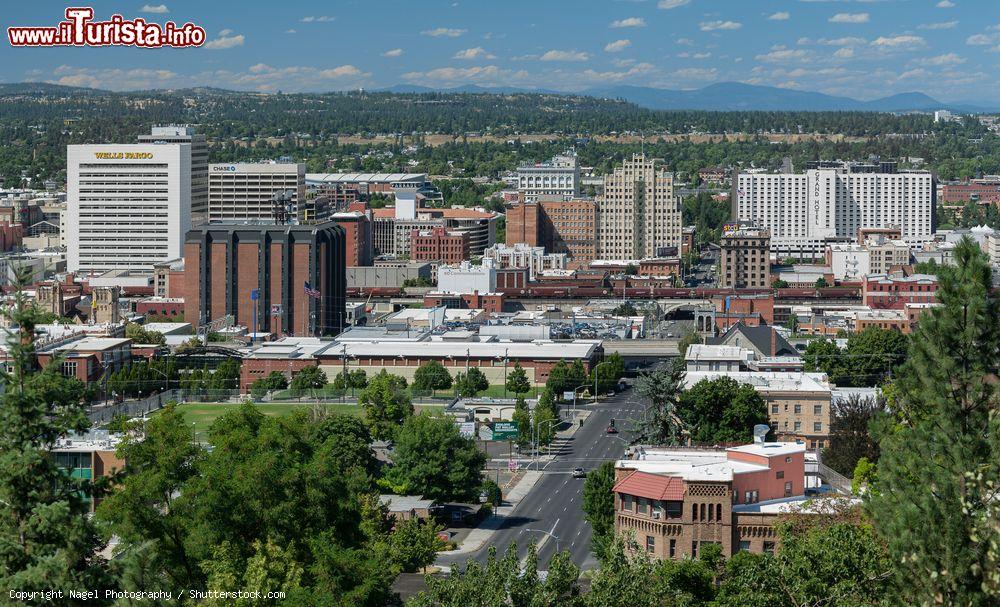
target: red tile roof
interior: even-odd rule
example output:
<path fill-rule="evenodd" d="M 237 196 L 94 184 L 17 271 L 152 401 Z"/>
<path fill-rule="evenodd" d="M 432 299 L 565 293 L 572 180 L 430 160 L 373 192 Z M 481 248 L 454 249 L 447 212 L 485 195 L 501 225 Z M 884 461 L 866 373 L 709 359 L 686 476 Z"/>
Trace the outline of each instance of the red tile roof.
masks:
<path fill-rule="evenodd" d="M 639 471 L 635 471 L 617 483 L 612 491 L 619 493 L 656 500 L 682 500 L 685 492 L 684 482 L 682 478 L 647 473 Z"/>

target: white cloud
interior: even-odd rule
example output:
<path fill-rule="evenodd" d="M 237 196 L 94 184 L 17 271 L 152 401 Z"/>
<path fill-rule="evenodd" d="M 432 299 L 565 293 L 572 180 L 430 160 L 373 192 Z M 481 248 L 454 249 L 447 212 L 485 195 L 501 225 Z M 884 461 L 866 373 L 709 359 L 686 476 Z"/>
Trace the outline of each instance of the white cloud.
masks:
<path fill-rule="evenodd" d="M 766 18 L 767 20 L 778 21 L 782 21 L 790 19 L 790 12 L 781 11 L 772 14 Z"/>
<path fill-rule="evenodd" d="M 674 42 L 679 45 L 692 46 L 694 45 L 694 41 L 688 38 L 679 38 Z"/>
<path fill-rule="evenodd" d="M 245 38 L 242 34 L 229 36 L 230 35 L 223 35 L 221 31 L 219 37 L 204 44 L 203 48 L 211 50 L 220 50 L 243 46 Z M 230 34 L 232 30 L 222 30 Z"/>
<path fill-rule="evenodd" d="M 323 78 L 335 79 L 358 76 L 362 73 L 360 69 L 352 65 L 348 64 L 333 68 L 319 71 L 319 76 Z"/>
<path fill-rule="evenodd" d="M 927 71 L 921 68 L 909 70 L 900 74 L 897 79 L 899 80 L 903 80 L 915 78 L 922 78 L 928 76 L 929 74 Z"/>
<path fill-rule="evenodd" d="M 838 13 L 829 18 L 828 21 L 832 23 L 848 23 L 850 24 L 865 23 L 869 22 L 869 13 Z"/>
<path fill-rule="evenodd" d="M 427 71 L 408 72 L 402 75 L 403 80 L 410 82 L 428 82 L 434 84 L 458 84 L 470 81 L 485 82 L 491 84 L 499 83 L 499 76 L 511 76 L 510 72 L 501 69 L 494 65 L 463 68 L 448 67 L 432 69 Z M 523 75 L 524 72 L 517 72 Z"/>
<path fill-rule="evenodd" d="M 465 29 L 439 27 L 434 29 L 422 31 L 421 34 L 432 37 L 446 37 L 455 38 L 461 36 L 468 31 Z"/>
<path fill-rule="evenodd" d="M 709 22 L 704 22 L 700 23 L 700 27 L 701 31 L 730 30 L 736 30 L 742 27 L 742 23 L 731 21 L 713 21 Z"/>
<path fill-rule="evenodd" d="M 877 38 L 871 42 L 872 46 L 880 48 L 908 48 L 919 47 L 925 45 L 925 40 L 921 37 L 913 35 L 897 35 L 899 36 L 883 37 Z"/>
<path fill-rule="evenodd" d="M 942 0 L 936 4 L 936 7 L 941 8 L 950 8 L 955 6 L 957 5 L 953 2 L 949 0 Z"/>
<path fill-rule="evenodd" d="M 384 57 L 388 57 L 393 58 L 402 56 L 404 52 L 402 48 L 396 48 L 394 49 L 388 50 L 380 54 Z"/>
<path fill-rule="evenodd" d="M 855 52 L 853 47 L 844 47 L 839 49 L 834 53 L 833 57 L 840 59 L 848 59 L 854 57 Z"/>
<path fill-rule="evenodd" d="M 977 46 L 992 45 L 1000 39 L 1000 35 L 996 34 L 976 34 L 968 37 L 966 40 L 967 45 Z"/>
<path fill-rule="evenodd" d="M 934 66 L 959 65 L 967 61 L 956 53 L 947 53 L 941 55 L 923 58 L 915 61 L 921 65 Z"/>
<path fill-rule="evenodd" d="M 715 68 L 684 68 L 674 72 L 670 75 L 671 79 L 685 81 L 708 81 L 715 80 L 718 76 L 718 70 Z"/>
<path fill-rule="evenodd" d="M 140 12 L 144 13 L 159 14 L 166 14 L 170 12 L 167 6 L 163 4 L 156 5 L 144 4 L 140 10 Z"/>
<path fill-rule="evenodd" d="M 297 30 L 293 29 L 288 29 L 283 32 L 286 34 L 293 34 L 297 33 Z"/>
<path fill-rule="evenodd" d="M 229 29 L 223 29 L 218 32 L 219 37 L 224 37 L 228 36 L 233 33 L 233 30 Z"/>
<path fill-rule="evenodd" d="M 921 24 L 917 26 L 917 29 L 928 30 L 939 30 L 952 29 L 956 27 L 959 21 L 956 20 L 952 21 L 935 23 Z"/>
<path fill-rule="evenodd" d="M 691 0 L 659 0 L 657 5 L 659 9 L 668 10 L 689 4 Z"/>
<path fill-rule="evenodd" d="M 867 44 L 867 40 L 859 37 L 840 37 L 842 38 L 830 39 L 823 38 L 816 41 L 820 44 L 828 46 L 851 46 L 863 44 Z"/>
<path fill-rule="evenodd" d="M 696 59 L 706 59 L 711 57 L 713 53 L 709 52 L 704 52 L 702 53 L 696 53 L 691 56 L 691 58 Z"/>
<path fill-rule="evenodd" d="M 495 59 L 496 57 L 488 52 L 483 47 L 473 47 L 475 48 L 470 48 L 459 51 L 453 56 L 453 59 L 469 60 L 482 59 Z"/>
<path fill-rule="evenodd" d="M 170 70 L 160 70 L 141 68 L 126 70 L 114 68 L 102 69 L 79 68 L 62 64 L 52 71 L 54 78 L 45 81 L 50 83 L 71 86 L 120 90 L 148 89 L 161 87 L 165 84 L 178 79 L 179 74 Z"/>
<path fill-rule="evenodd" d="M 614 28 L 646 27 L 646 23 L 644 19 L 640 17 L 630 17 L 624 19 L 616 20 L 611 23 L 609 27 Z"/>
<path fill-rule="evenodd" d="M 631 41 L 627 39 L 621 39 L 609 43 L 604 47 L 604 51 L 611 53 L 619 52 L 625 49 L 631 45 Z"/>
<path fill-rule="evenodd" d="M 808 55 L 807 51 L 800 49 L 777 49 L 765 54 L 755 56 L 755 60 L 772 63 L 776 62 L 795 61 L 799 61 L 807 59 Z"/>
<path fill-rule="evenodd" d="M 566 61 L 571 62 L 586 61 L 590 58 L 587 53 L 574 50 L 570 51 L 556 50 L 550 50 L 541 55 L 540 60 L 543 61 Z"/>
<path fill-rule="evenodd" d="M 300 19 L 300 22 L 306 23 L 321 22 L 330 22 L 334 21 L 335 17 L 324 15 L 320 16 L 307 16 Z"/>

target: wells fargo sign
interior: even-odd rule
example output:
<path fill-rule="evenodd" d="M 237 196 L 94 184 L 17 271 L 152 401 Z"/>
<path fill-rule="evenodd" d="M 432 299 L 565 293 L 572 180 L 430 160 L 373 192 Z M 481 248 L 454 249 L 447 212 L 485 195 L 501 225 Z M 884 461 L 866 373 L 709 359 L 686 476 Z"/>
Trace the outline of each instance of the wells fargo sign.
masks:
<path fill-rule="evenodd" d="M 153 152 L 95 152 L 96 159 L 103 160 L 149 160 L 153 158 Z"/>

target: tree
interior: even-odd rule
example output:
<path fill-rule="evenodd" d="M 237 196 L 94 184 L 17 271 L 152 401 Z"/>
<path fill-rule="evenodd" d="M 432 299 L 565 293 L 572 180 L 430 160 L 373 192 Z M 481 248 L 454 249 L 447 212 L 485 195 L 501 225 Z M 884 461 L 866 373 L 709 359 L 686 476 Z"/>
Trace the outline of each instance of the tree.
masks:
<path fill-rule="evenodd" d="M 678 413 L 690 429 L 692 441 L 709 444 L 729 442 L 748 442 L 752 440 L 752 427 L 758 424 L 767 424 L 768 420 L 767 406 L 763 398 L 752 386 L 740 383 L 726 376 L 710 380 L 701 380 L 681 395 L 678 405 Z"/>
<path fill-rule="evenodd" d="M 272 371 L 268 376 L 255 380 L 250 387 L 250 392 L 255 398 L 259 398 L 270 391 L 286 389 L 288 386 L 288 380 L 282 372 L 278 371 Z"/>
<path fill-rule="evenodd" d="M 395 529 L 389 537 L 389 543 L 390 557 L 395 566 L 402 572 L 414 572 L 433 563 L 437 552 L 444 547 L 444 543 L 437 535 L 443 528 L 432 520 L 422 521 L 414 517 L 410 519 L 397 523 Z"/>
<path fill-rule="evenodd" d="M 680 444 L 685 424 L 678 415 L 679 398 L 683 390 L 684 370 L 679 362 L 666 368 L 660 367 L 650 372 L 641 374 L 636 381 L 635 392 L 647 402 L 642 421 L 638 422 L 636 430 L 638 435 L 636 441 L 658 445 L 675 445 Z"/>
<path fill-rule="evenodd" d="M 265 542 L 256 539 L 253 544 L 253 555 L 244 562 L 228 542 L 214 548 L 213 557 L 204 564 L 208 578 L 206 586 L 208 590 L 223 593 L 237 587 L 246 593 L 258 592 L 265 597 L 269 592 L 282 591 L 293 595 L 302 588 L 303 567 L 294 560 L 293 551 L 283 548 L 270 539 Z M 261 604 L 258 600 L 241 597 L 234 600 L 222 594 L 209 597 L 203 604 L 212 607 L 221 607 L 235 605 L 239 607 L 254 607 Z"/>
<path fill-rule="evenodd" d="M 639 315 L 639 313 L 634 305 L 629 302 L 625 302 L 620 304 L 611 311 L 611 316 L 631 317 Z"/>
<path fill-rule="evenodd" d="M 992 379 L 1000 365 L 1000 301 L 992 286 L 992 274 L 987 259 L 975 243 L 965 238 L 953 252 L 956 266 L 940 273 L 937 295 L 941 305 L 924 314 L 911 338 L 909 352 L 895 382 L 897 389 L 892 421 L 877 425 L 876 435 L 881 447 L 875 490 L 866 494 L 867 506 L 896 563 L 901 601 L 913 604 L 937 604 L 977 606 L 996 605 L 1000 586 L 995 562 L 1000 535 L 996 522 L 983 528 L 981 514 L 995 507 L 997 482 L 1000 477 L 1000 418 L 997 414 L 997 389 Z"/>
<path fill-rule="evenodd" d="M 829 285 L 824 277 L 821 277 L 816 280 L 814 284 L 814 288 L 819 289 L 828 287 Z"/>
<path fill-rule="evenodd" d="M 348 371 L 345 379 L 343 370 L 338 373 L 333 382 L 333 387 L 338 390 L 357 389 L 364 389 L 368 383 L 367 374 L 365 370 L 361 369 L 357 369 L 352 371 Z"/>
<path fill-rule="evenodd" d="M 526 606 L 550 606 L 571 607 L 580 606 L 578 579 L 580 572 L 566 551 L 552 557 L 547 566 L 548 573 L 543 581 L 538 574 L 537 552 L 534 545 L 530 544 L 523 564 L 519 558 L 516 544 L 511 544 L 502 558 L 496 558 L 496 548 L 491 546 L 489 557 L 485 565 L 471 560 L 463 569 L 454 569 L 449 576 L 431 576 L 426 578 L 428 589 L 407 602 L 407 607 L 495 607 L 499 605 Z"/>
<path fill-rule="evenodd" d="M 789 287 L 789 283 L 785 280 L 776 278 L 777 279 L 772 280 L 771 287 L 775 289 L 785 289 Z"/>
<path fill-rule="evenodd" d="M 512 417 L 512 421 L 517 424 L 518 430 L 517 444 L 521 445 L 525 445 L 529 443 L 531 438 L 531 417 L 530 412 L 524 398 L 519 395 L 515 402 L 515 408 Z"/>
<path fill-rule="evenodd" d="M 476 367 L 470 367 L 466 373 L 459 373 L 456 377 L 455 383 L 456 389 L 459 395 L 465 397 L 474 397 L 480 392 L 487 390 L 490 385 L 484 374 Z"/>
<path fill-rule="evenodd" d="M 528 393 L 531 389 L 531 385 L 524 370 L 516 361 L 514 366 L 507 377 L 505 386 L 507 391 L 517 395 Z"/>
<path fill-rule="evenodd" d="M 344 472 L 354 469 L 360 470 L 372 478 L 378 471 L 379 465 L 371 446 L 372 437 L 368 428 L 358 416 L 349 414 L 336 413 L 326 416 L 310 426 L 310 441 Z"/>
<path fill-rule="evenodd" d="M 795 313 L 791 313 L 788 318 L 784 326 L 793 334 L 798 333 L 799 323 L 798 318 Z"/>
<path fill-rule="evenodd" d="M 691 344 L 702 344 L 702 338 L 695 330 L 688 330 L 681 338 L 678 343 L 679 357 L 680 359 L 684 359 L 687 351 Z"/>
<path fill-rule="evenodd" d="M 593 531 L 592 542 L 592 550 L 602 560 L 614 536 L 615 496 L 613 489 L 615 482 L 615 461 L 605 461 L 597 468 L 588 473 L 584 485 L 582 499 L 582 507 L 587 521 L 591 526 Z"/>
<path fill-rule="evenodd" d="M 559 420 L 559 408 L 552 390 L 545 388 L 539 397 L 535 407 L 533 419 L 534 429 L 534 434 L 538 445 L 546 445 L 550 444 L 554 437 Z"/>
<path fill-rule="evenodd" d="M 817 519 L 810 523 L 783 521 L 778 528 L 782 548 L 776 555 L 741 552 L 733 556 L 728 562 L 715 604 L 719 607 L 802 607 L 822 604 L 834 607 L 882 607 L 893 603 L 891 584 L 892 563 L 881 538 L 877 536 L 871 526 L 863 521 L 832 521 L 822 515 L 806 514 L 802 517 Z"/>
<path fill-rule="evenodd" d="M 309 365 L 294 374 L 290 383 L 290 388 L 297 392 L 302 391 L 320 389 L 324 388 L 327 384 L 328 380 L 326 373 L 321 370 L 317 365 Z"/>
<path fill-rule="evenodd" d="M 846 352 L 852 383 L 844 385 L 867 386 L 877 385 L 890 376 L 893 370 L 901 364 L 905 358 L 908 345 L 908 337 L 897 330 L 869 326 L 861 332 L 853 334 L 848 338 Z"/>
<path fill-rule="evenodd" d="M 369 428 L 374 439 L 379 440 L 392 440 L 398 427 L 409 417 L 413 415 L 413 406 L 410 398 L 406 391 L 406 382 L 404 378 L 389 374 L 383 369 L 370 380 L 367 387 L 359 394 L 358 401 L 365 413 L 365 421 Z"/>
<path fill-rule="evenodd" d="M 47 451 L 60 436 L 85 430 L 89 424 L 85 414 L 85 388 L 78 380 L 62 377 L 58 358 L 39 371 L 34 341 L 39 310 L 28 302 L 23 292 L 28 276 L 20 271 L 16 277 L 16 289 L 10 306 L 5 306 L 2 313 L 12 329 L 7 340 L 7 363 L 0 373 L 4 390 L 0 396 L 0 584 L 4 589 L 30 591 L 77 588 L 114 588 L 109 566 L 96 554 L 103 546 L 88 515 L 89 507 L 80 492 L 93 496 L 100 487 L 73 479 Z M 56 599 L 44 599 L 37 604 L 57 605 Z M 97 601 L 108 603 L 103 596 Z"/>
<path fill-rule="evenodd" d="M 452 387 L 452 378 L 447 369 L 436 360 L 431 360 L 418 368 L 414 375 L 413 387 L 418 390 L 422 391 L 431 392 L 437 390 L 445 390 Z"/>
<path fill-rule="evenodd" d="M 125 338 L 132 339 L 135 344 L 145 344 L 162 345 L 166 343 L 165 337 L 159 332 L 148 330 L 142 326 L 136 323 L 127 323 L 125 330 Z"/>
<path fill-rule="evenodd" d="M 392 456 L 393 464 L 385 476 L 393 486 L 404 487 L 406 492 L 423 496 L 427 499 L 446 500 L 477 500 L 481 479 L 481 472 L 486 461 L 486 455 L 476 447 L 474 440 L 463 437 L 450 417 L 437 417 L 424 413 L 406 419 L 396 435 L 396 441 Z"/>
<path fill-rule="evenodd" d="M 833 403 L 832 419 L 830 427 L 830 446 L 823 451 L 823 463 L 844 475 L 849 475 L 854 471 L 859 459 L 864 458 L 873 463 L 879 460 L 879 446 L 872 433 L 871 424 L 885 412 L 886 404 L 882 398 L 862 397 L 856 393 L 852 393 L 846 398 L 839 398 Z"/>
<path fill-rule="evenodd" d="M 666 604 L 669 594 L 663 584 L 657 579 L 656 570 L 646 553 L 637 549 L 634 538 L 616 537 L 607 548 L 600 568 L 592 578 L 590 591 L 585 597 L 585 604 L 589 607 L 657 607 Z M 631 544 L 632 550 L 626 550 L 626 544 Z"/>

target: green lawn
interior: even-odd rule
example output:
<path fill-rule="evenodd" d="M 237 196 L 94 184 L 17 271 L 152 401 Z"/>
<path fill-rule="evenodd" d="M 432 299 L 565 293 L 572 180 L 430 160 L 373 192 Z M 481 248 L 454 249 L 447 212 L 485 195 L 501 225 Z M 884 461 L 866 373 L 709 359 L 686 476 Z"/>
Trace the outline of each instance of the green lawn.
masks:
<path fill-rule="evenodd" d="M 186 403 L 178 405 L 178 410 L 183 413 L 186 422 L 193 427 L 194 432 L 200 440 L 204 440 L 211 425 L 216 419 L 239 405 L 232 403 Z M 310 404 L 288 403 L 257 403 L 256 406 L 266 415 L 278 416 L 288 414 L 295 410 L 308 408 L 314 406 Z M 361 415 L 361 409 L 358 405 L 342 404 L 320 404 L 319 406 L 332 413 L 345 413 L 355 415 Z"/>

